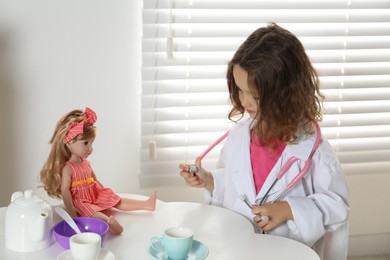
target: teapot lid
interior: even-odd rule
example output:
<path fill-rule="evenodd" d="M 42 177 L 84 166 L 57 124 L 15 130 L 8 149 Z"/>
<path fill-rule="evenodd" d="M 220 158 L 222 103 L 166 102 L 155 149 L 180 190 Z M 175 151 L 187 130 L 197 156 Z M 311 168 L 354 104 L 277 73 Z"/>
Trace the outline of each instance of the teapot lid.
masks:
<path fill-rule="evenodd" d="M 42 199 L 35 195 L 33 195 L 33 191 L 31 190 L 27 190 L 25 191 L 24 191 L 23 195 L 17 197 L 13 202 L 17 205 L 23 207 L 29 207 L 36 206 L 44 202 Z"/>

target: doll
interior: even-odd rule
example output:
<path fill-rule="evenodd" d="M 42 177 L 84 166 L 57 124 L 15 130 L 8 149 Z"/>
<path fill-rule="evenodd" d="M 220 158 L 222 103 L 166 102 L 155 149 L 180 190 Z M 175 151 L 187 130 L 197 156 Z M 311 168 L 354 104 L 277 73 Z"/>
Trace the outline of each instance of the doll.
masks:
<path fill-rule="evenodd" d="M 50 141 L 51 149 L 49 156 L 40 173 L 40 177 L 44 187 L 49 196 L 57 198 L 62 198 L 65 206 L 69 214 L 73 217 L 92 217 L 100 219 L 108 223 L 110 231 L 115 234 L 122 234 L 123 228 L 115 218 L 104 213 L 107 209 L 114 208 L 125 211 L 140 210 L 145 210 L 154 211 L 156 203 L 156 192 L 153 192 L 151 196 L 146 200 L 136 200 L 120 197 L 109 188 L 105 188 L 98 180 L 87 159 L 93 150 L 92 145 L 96 135 L 96 128 L 94 124 L 97 118 L 95 112 L 86 107 L 85 112 L 81 110 L 74 110 L 68 113 L 60 119 L 56 126 L 54 133 Z"/>

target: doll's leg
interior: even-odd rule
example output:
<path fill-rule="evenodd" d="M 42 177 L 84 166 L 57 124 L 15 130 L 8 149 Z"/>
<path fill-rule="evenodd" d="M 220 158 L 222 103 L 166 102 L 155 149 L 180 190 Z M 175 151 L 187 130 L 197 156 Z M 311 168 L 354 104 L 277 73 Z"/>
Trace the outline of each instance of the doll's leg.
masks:
<path fill-rule="evenodd" d="M 112 216 L 108 217 L 108 216 L 101 212 L 96 212 L 92 217 L 100 219 L 108 223 L 110 231 L 115 234 L 120 234 L 123 232 L 123 228 L 116 219 Z"/>
<path fill-rule="evenodd" d="M 153 211 L 155 210 L 157 194 L 155 190 L 150 197 L 146 200 L 137 200 L 125 198 L 121 198 L 120 202 L 114 207 L 118 209 L 126 211 L 141 210 L 146 210 Z"/>

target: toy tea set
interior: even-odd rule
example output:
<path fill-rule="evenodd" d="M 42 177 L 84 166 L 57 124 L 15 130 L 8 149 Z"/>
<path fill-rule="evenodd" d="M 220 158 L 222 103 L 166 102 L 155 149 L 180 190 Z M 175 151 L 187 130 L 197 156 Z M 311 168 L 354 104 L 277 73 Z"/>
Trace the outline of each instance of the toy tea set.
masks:
<path fill-rule="evenodd" d="M 5 219 L 5 244 L 8 249 L 19 252 L 32 252 L 41 250 L 50 247 L 56 241 L 65 249 L 70 249 L 72 243 L 70 238 L 77 233 L 83 235 L 95 233 L 100 237 L 98 249 L 98 259 L 115 259 L 114 255 L 109 251 L 101 247 L 101 242 L 105 237 L 108 230 L 108 224 L 101 220 L 94 218 L 76 218 L 72 219 L 64 210 L 60 217 L 65 219 L 53 226 L 53 212 L 51 206 L 45 201 L 38 196 L 34 194 L 32 190 L 27 190 L 23 192 L 19 191 L 13 193 L 11 197 L 11 202 L 7 208 Z M 75 257 L 71 258 L 71 250 L 67 250 L 60 255 L 57 259 L 76 259 Z M 68 224 L 71 220 L 75 225 Z M 76 252 L 82 252 L 79 248 Z M 73 230 L 76 226 L 78 231 Z M 91 239 L 84 237 L 81 239 Z M 60 212 L 58 209 L 56 212 Z"/>
<path fill-rule="evenodd" d="M 53 226 L 53 211 L 50 205 L 38 196 L 31 190 L 25 190 L 24 192 L 18 191 L 13 193 L 11 197 L 11 202 L 7 208 L 5 220 L 5 244 L 8 249 L 19 252 L 32 252 L 42 250 L 49 247 L 56 241 L 60 246 L 66 250 L 58 256 L 57 260 L 70 259 L 90 259 L 92 258 L 85 258 L 85 254 L 92 254 L 93 250 L 97 256 L 91 259 L 105 260 L 116 259 L 112 252 L 100 246 L 108 231 L 108 224 L 101 220 L 94 218 L 71 218 L 67 212 L 59 207 L 54 208 L 56 212 L 63 220 Z M 179 227 L 173 227 L 165 230 L 163 237 L 153 237 L 148 252 L 151 255 L 157 258 L 168 259 L 182 259 L 184 254 L 186 259 L 203 259 L 207 257 L 208 253 L 208 248 L 204 245 L 193 239 L 193 231 L 187 228 Z M 85 241 L 88 241 L 89 248 L 85 248 Z M 77 254 L 80 258 L 74 255 L 75 249 L 72 248 L 77 248 Z"/>

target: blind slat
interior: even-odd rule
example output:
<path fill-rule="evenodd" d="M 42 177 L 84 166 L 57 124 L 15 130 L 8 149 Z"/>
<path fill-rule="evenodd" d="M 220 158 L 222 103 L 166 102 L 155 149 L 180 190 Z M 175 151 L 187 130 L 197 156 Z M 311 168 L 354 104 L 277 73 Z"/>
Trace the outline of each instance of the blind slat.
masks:
<path fill-rule="evenodd" d="M 349 1 L 347 0 L 329 0 L 325 1 L 301 0 L 296 0 L 292 1 L 288 0 L 264 0 L 260 1 L 246 0 L 242 0 L 238 1 L 234 0 L 220 0 L 216 1 L 202 0 L 191 1 L 185 0 L 174 0 L 174 7 L 179 9 L 184 8 L 191 9 L 195 8 L 202 9 L 276 9 L 280 8 L 287 9 L 330 9 L 347 9 Z M 357 9 L 365 9 L 390 8 L 390 3 L 386 0 L 353 0 L 350 6 Z M 144 1 L 144 9 L 157 9 L 162 8 L 164 9 L 172 7 L 170 1 L 153 0 Z"/>

